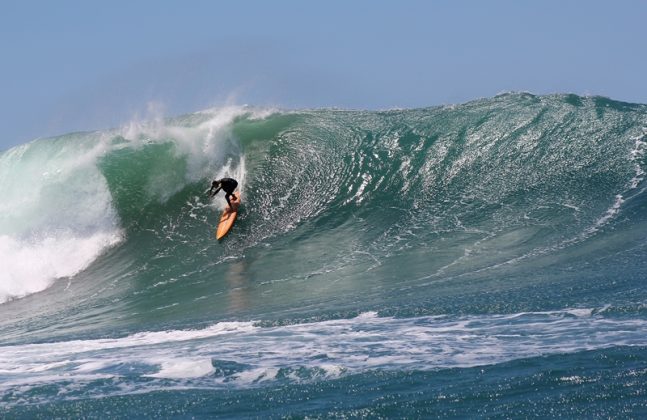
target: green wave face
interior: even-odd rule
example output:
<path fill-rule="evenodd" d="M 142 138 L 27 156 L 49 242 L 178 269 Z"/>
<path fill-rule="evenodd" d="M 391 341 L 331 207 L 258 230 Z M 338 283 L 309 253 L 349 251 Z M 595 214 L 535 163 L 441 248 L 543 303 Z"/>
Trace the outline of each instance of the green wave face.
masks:
<path fill-rule="evenodd" d="M 25 293 L 4 293 L 10 298 L 44 290 L 56 304 L 35 311 L 54 325 L 74 325 L 74 332 L 102 325 L 117 329 L 168 322 L 189 323 L 216 318 L 292 319 L 332 317 L 379 307 L 392 314 L 443 313 L 447 311 L 496 313 L 568 306 L 581 286 L 572 279 L 586 277 L 594 288 L 607 291 L 645 269 L 634 257 L 643 244 L 645 145 L 643 127 L 647 125 L 647 107 L 573 95 L 537 96 L 526 94 L 509 94 L 461 105 L 411 110 L 369 111 L 320 110 L 285 112 L 243 109 L 221 109 L 104 132 L 76 134 L 35 142 L 2 154 L 3 194 L 8 196 L 0 232 L 11 252 L 30 250 L 38 257 L 42 240 L 79 242 L 70 252 L 93 243 L 97 250 L 64 274 L 43 279 L 44 287 L 25 288 Z M 205 193 L 212 178 L 230 176 L 240 180 L 244 203 L 231 235 L 218 243 L 213 235 L 224 200 L 222 193 L 210 203 Z M 3 181 L 17 177 L 42 182 L 41 194 L 30 203 L 22 202 L 15 183 Z M 65 283 L 55 278 L 72 278 L 64 298 L 59 294 Z M 592 295 L 606 303 L 609 294 Z"/>

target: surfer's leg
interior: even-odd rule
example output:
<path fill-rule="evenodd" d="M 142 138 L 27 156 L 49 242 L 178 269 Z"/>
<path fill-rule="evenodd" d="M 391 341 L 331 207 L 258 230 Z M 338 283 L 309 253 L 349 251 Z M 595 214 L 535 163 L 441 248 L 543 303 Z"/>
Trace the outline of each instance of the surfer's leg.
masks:
<path fill-rule="evenodd" d="M 235 188 L 230 188 L 226 191 L 226 195 L 230 197 L 233 197 L 234 200 L 237 200 L 237 198 L 234 192 L 235 192 Z"/>
<path fill-rule="evenodd" d="M 225 198 L 231 210 L 235 210 L 234 209 L 230 201 L 230 195 L 232 194 L 227 193 L 225 196 Z"/>

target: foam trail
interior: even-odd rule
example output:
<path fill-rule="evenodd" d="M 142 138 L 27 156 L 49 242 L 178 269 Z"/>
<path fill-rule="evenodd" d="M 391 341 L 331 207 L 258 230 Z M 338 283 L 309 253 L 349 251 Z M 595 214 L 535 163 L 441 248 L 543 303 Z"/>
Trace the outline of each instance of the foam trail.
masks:
<path fill-rule="evenodd" d="M 82 386 L 87 377 L 118 378 L 125 374 L 124 366 L 132 384 L 139 392 L 149 390 L 156 385 L 145 378 L 180 380 L 164 386 L 230 386 L 247 387 L 284 377 L 292 381 L 313 380 L 372 370 L 428 370 L 497 364 L 512 360 L 553 354 L 577 352 L 619 346 L 647 346 L 647 322 L 642 319 L 608 319 L 592 308 L 568 308 L 561 311 L 454 317 L 446 316 L 430 316 L 402 319 L 378 316 L 375 312 L 364 313 L 355 318 L 273 327 L 262 327 L 252 322 L 223 322 L 199 330 L 172 330 L 156 332 L 143 332 L 120 338 L 72 341 L 0 347 L 0 377 L 10 374 L 13 379 L 0 386 L 1 391 L 24 392 L 39 384 L 75 381 L 76 386 Z M 231 366 L 224 371 L 216 368 L 223 363 Z M 180 381 L 202 378 L 195 383 Z"/>

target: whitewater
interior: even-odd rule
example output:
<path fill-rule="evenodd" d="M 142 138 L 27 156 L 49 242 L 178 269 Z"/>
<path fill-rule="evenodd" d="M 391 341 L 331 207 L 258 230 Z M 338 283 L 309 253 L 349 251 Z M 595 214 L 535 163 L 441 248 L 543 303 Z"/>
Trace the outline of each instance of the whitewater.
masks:
<path fill-rule="evenodd" d="M 37 140 L 0 152 L 0 416 L 13 417 L 195 417 L 381 417 L 494 416 L 643 417 L 647 412 L 647 212 L 647 105 L 622 103 L 601 97 L 510 93 L 457 105 L 415 109 L 372 111 L 327 109 L 283 110 L 244 106 L 220 108 L 169 118 L 134 121 L 122 127 Z M 214 231 L 225 202 L 221 195 L 211 202 L 206 195 L 211 180 L 226 176 L 239 180 L 244 199 L 236 225 L 224 241 L 215 241 Z"/>

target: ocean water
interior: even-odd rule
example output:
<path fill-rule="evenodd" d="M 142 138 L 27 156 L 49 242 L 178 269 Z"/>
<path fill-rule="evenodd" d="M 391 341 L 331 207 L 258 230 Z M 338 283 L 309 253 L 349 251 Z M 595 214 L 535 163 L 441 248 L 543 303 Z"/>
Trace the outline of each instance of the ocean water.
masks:
<path fill-rule="evenodd" d="M 130 123 L 122 128 L 40 139 L 0 153 L 0 418 L 267 417 L 271 418 L 489 417 L 646 418 L 647 403 L 647 106 L 617 102 L 606 98 L 513 93 L 453 106 L 386 111 L 292 110 L 227 107 L 177 117 Z M 206 194 L 211 179 L 226 175 L 239 179 L 244 201 L 233 231 L 219 243 L 213 235 L 225 198 L 209 201 Z"/>

